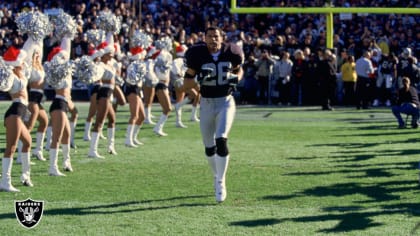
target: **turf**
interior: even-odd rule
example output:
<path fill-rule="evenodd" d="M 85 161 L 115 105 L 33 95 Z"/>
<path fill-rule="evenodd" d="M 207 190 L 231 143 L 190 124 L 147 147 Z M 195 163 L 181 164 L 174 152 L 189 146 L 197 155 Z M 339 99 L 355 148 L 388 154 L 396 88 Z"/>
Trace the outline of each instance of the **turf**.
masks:
<path fill-rule="evenodd" d="M 276 235 L 420 235 L 420 203 L 418 179 L 419 129 L 396 129 L 397 124 L 388 108 L 361 110 L 353 108 L 339 108 L 332 112 L 321 111 L 318 107 L 267 107 L 239 106 L 229 141 L 231 160 L 227 177 L 228 197 L 224 203 L 218 205 L 214 199 L 212 179 L 204 154 L 198 124 L 185 121 L 187 129 L 175 128 L 173 114 L 169 119 L 164 129 L 168 137 L 155 137 L 151 125 L 144 125 L 140 133 L 140 139 L 145 145 L 135 149 L 123 147 L 126 124 L 129 115 L 127 106 L 119 108 L 116 138 L 117 157 L 105 154 L 106 141 L 101 139 L 99 151 L 106 156 L 105 160 L 87 159 L 89 142 L 82 141 L 84 120 L 88 105 L 84 103 L 77 103 L 80 111 L 76 141 L 78 149 L 72 151 L 73 172 L 62 178 L 47 176 L 48 163 L 33 160 L 32 177 L 35 187 L 29 188 L 19 185 L 20 165 L 13 166 L 13 184 L 20 189 L 21 193 L 10 193 L 0 192 L 0 233 L 4 235 Z M 14 214 L 14 201 L 27 198 L 45 201 L 42 220 L 35 228 L 28 230 L 19 225 Z M 0 130 L 0 147 L 4 149 L 4 126 Z M 191 107 L 184 108 L 184 120 L 188 119 Z M 160 108 L 155 104 L 152 111 L 157 117 Z M 10 103 L 0 103 L 0 110 L 4 111 Z M 61 168 L 62 159 L 60 155 L 59 164 Z"/>

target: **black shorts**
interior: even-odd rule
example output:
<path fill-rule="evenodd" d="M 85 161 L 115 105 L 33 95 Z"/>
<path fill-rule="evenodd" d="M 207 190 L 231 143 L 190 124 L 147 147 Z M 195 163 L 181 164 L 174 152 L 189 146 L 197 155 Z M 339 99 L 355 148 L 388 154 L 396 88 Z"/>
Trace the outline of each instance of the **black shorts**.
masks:
<path fill-rule="evenodd" d="M 38 104 L 38 105 L 40 109 L 44 109 L 41 103 L 44 95 L 43 93 L 35 91 L 30 91 L 29 94 L 29 102 L 32 102 Z"/>
<path fill-rule="evenodd" d="M 140 93 L 140 88 L 136 85 L 134 85 L 124 84 L 123 89 L 124 94 L 126 97 L 133 93 L 136 95 L 139 95 Z"/>
<path fill-rule="evenodd" d="M 6 112 L 4 116 L 4 119 L 12 115 L 17 115 L 21 118 L 23 118 L 27 111 L 27 106 L 19 102 L 13 102 L 12 104 Z"/>
<path fill-rule="evenodd" d="M 168 86 L 166 84 L 162 83 L 158 83 L 156 86 L 155 90 L 164 90 L 168 89 Z"/>
<path fill-rule="evenodd" d="M 54 98 L 50 107 L 49 113 L 50 111 L 50 113 L 56 110 L 60 110 L 64 112 L 68 112 L 69 110 L 68 104 L 65 100 L 57 98 Z"/>
<path fill-rule="evenodd" d="M 98 101 L 101 98 L 110 98 L 113 93 L 113 89 L 106 87 L 100 87 L 98 91 L 97 98 Z"/>
<path fill-rule="evenodd" d="M 94 85 L 91 91 L 91 95 L 94 95 L 92 94 L 98 93 L 99 89 L 100 89 L 101 85 L 97 84 L 95 85 Z"/>

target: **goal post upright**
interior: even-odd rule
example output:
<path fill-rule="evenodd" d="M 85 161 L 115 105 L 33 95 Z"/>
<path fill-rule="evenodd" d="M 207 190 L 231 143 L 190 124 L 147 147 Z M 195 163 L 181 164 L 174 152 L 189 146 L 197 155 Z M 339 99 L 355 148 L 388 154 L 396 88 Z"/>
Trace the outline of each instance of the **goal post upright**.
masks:
<path fill-rule="evenodd" d="M 331 6 L 321 7 L 237 7 L 237 0 L 231 0 L 231 5 L 230 12 L 234 14 L 277 14 L 283 13 L 290 14 L 325 14 L 327 22 L 326 29 L 326 45 L 327 48 L 333 48 L 333 14 L 346 13 L 360 13 L 383 14 L 420 14 L 420 8 L 386 8 L 382 7 L 380 8 L 358 7 L 335 7 Z"/>

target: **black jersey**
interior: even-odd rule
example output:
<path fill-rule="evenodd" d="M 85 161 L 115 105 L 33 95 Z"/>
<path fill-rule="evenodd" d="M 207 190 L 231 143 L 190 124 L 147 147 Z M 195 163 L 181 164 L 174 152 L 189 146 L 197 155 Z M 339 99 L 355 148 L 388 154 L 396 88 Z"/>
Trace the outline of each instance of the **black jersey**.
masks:
<path fill-rule="evenodd" d="M 393 74 L 395 69 L 395 62 L 392 60 L 387 59 L 389 58 L 382 58 L 379 64 L 380 68 L 380 72 L 383 74 Z"/>
<path fill-rule="evenodd" d="M 192 69 L 197 72 L 197 76 L 201 76 L 205 77 L 201 83 L 200 91 L 203 98 L 210 98 L 223 97 L 229 95 L 231 91 L 227 76 L 230 71 L 243 63 L 243 52 L 238 46 L 233 44 L 223 45 L 218 55 L 212 55 L 205 44 L 197 44 L 187 50 L 185 56 L 187 67 Z"/>

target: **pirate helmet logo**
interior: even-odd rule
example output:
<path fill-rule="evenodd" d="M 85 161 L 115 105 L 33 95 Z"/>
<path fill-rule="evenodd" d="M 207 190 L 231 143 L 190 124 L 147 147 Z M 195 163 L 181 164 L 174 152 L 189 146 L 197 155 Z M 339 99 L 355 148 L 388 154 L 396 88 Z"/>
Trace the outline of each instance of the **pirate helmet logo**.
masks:
<path fill-rule="evenodd" d="M 18 221 L 22 226 L 28 228 L 32 228 L 36 226 L 40 221 L 42 217 L 43 212 L 43 208 L 44 202 L 42 201 L 35 201 L 31 199 L 26 199 L 28 200 L 20 201 L 15 201 L 15 214 Z"/>

